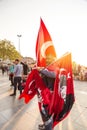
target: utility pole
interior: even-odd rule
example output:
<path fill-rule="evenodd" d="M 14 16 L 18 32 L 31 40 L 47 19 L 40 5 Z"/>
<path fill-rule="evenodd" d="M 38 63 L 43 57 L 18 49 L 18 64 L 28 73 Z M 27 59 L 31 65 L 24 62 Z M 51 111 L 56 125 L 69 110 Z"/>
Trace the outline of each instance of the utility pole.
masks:
<path fill-rule="evenodd" d="M 18 39 L 18 47 L 19 53 L 21 53 L 20 48 L 20 38 L 23 36 L 21 35 L 17 35 Z"/>

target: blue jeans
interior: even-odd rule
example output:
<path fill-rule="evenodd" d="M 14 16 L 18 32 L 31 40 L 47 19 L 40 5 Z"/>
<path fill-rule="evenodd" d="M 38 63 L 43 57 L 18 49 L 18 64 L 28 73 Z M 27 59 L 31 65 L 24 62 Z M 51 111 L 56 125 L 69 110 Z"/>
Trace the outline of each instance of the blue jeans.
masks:
<path fill-rule="evenodd" d="M 51 116 L 45 123 L 44 121 L 45 125 L 45 130 L 52 130 L 53 122 L 53 117 Z"/>

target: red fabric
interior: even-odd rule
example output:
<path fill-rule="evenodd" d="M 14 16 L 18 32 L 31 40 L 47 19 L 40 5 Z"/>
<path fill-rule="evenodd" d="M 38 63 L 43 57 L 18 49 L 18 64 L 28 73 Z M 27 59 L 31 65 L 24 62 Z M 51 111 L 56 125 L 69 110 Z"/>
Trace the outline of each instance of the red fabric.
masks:
<path fill-rule="evenodd" d="M 74 94 L 74 87 L 73 83 L 72 70 L 72 64 L 71 53 L 66 53 L 66 54 L 62 56 L 62 57 L 52 64 L 47 67 L 49 70 L 54 70 L 56 73 L 58 69 L 56 68 L 64 69 L 66 70 L 67 80 L 66 84 L 67 82 L 66 96 L 68 95 L 72 95 L 72 98 L 68 99 L 69 100 L 70 100 L 67 104 L 68 107 L 73 105 L 74 101 L 75 101 Z M 61 99 L 61 90 L 60 92 L 59 87 L 60 79 L 59 81 L 58 77 L 56 77 L 54 88 L 54 91 L 50 107 L 50 113 L 52 113 L 57 116 L 58 119 L 60 117 L 58 117 L 59 115 L 63 109 L 64 105 L 64 101 L 62 97 Z M 54 120 L 54 122 L 53 126 L 57 125 L 60 121 L 64 119 L 69 113 L 71 108 L 70 109 L 66 109 L 68 110 L 66 111 L 61 119 L 57 121 L 58 120 Z M 64 73 L 63 70 L 61 74 L 64 74 L 65 76 L 65 71 Z M 71 99 L 72 101 L 70 105 L 70 103 Z M 58 92 L 60 93 L 57 93 Z"/>
<path fill-rule="evenodd" d="M 72 60 L 71 53 L 65 53 L 61 58 L 57 60 L 53 63 L 47 67 L 47 69 L 51 70 L 55 70 L 53 71 L 57 72 L 59 67 L 59 69 L 65 69 L 67 72 L 68 77 L 67 82 L 67 94 L 71 93 L 74 94 L 74 87 L 73 83 L 72 70 Z"/>
<path fill-rule="evenodd" d="M 47 29 L 46 28 L 46 27 L 43 21 L 42 20 L 41 18 L 40 26 L 37 38 L 36 45 L 36 52 L 37 66 L 44 67 L 46 67 L 46 59 L 48 55 L 49 57 L 49 55 L 53 57 L 56 57 L 56 54 L 54 46 L 53 46 L 51 37 Z"/>
<path fill-rule="evenodd" d="M 47 105 L 49 107 L 45 108 L 49 111 L 49 115 L 51 114 L 55 116 L 54 120 L 53 121 L 53 128 L 56 125 L 67 116 L 70 111 L 70 109 L 63 114 L 62 115 L 62 116 L 60 120 L 60 115 L 62 111 L 64 108 L 64 100 L 61 96 L 60 85 L 60 77 L 58 72 L 57 74 L 54 86 L 54 91 L 52 94 L 50 91 L 44 83 L 41 77 L 40 76 L 38 71 L 34 69 L 35 70 L 32 70 L 28 77 L 27 81 L 26 82 L 26 86 L 23 92 L 20 96 L 19 99 L 23 98 L 24 96 L 25 100 L 25 103 L 28 103 L 35 95 L 36 93 L 37 95 L 37 90 L 39 89 L 41 93 L 42 100 L 41 102 L 37 102 L 39 103 L 39 108 L 41 112 L 41 104 Z M 73 86 L 73 80 L 71 74 L 72 73 L 69 73 L 68 77 L 67 75 L 67 90 L 66 95 L 70 94 L 74 95 Z M 71 70 L 69 71 L 68 67 L 67 69 L 67 73 L 68 72 L 72 72 Z M 68 56 L 69 60 L 71 59 L 70 55 Z M 65 75 L 65 72 L 60 73 Z M 73 103 L 72 101 L 72 103 L 71 106 Z M 67 105 L 69 105 L 68 103 Z M 69 62 L 68 63 L 69 65 Z M 30 93 L 31 92 L 33 93 Z"/>
<path fill-rule="evenodd" d="M 54 86 L 54 90 L 53 95 L 44 83 L 37 70 L 32 70 L 27 79 L 25 88 L 23 92 L 20 96 L 19 98 L 20 100 L 23 96 L 25 99 L 25 103 L 28 103 L 35 95 L 36 93 L 37 95 L 37 90 L 39 89 L 41 93 L 41 96 L 42 100 L 43 101 L 39 102 L 39 108 L 41 112 L 41 104 L 44 103 L 42 104 L 49 106 L 46 109 L 50 112 L 48 113 L 54 115 L 55 119 L 54 117 L 53 123 L 53 127 L 65 118 L 69 113 L 74 102 L 74 98 L 73 100 L 74 94 L 74 90 L 72 74 L 72 69 L 71 54 L 69 53 L 65 55 L 52 65 L 50 65 L 48 69 L 51 70 L 52 70 L 54 66 L 54 70 L 55 70 L 57 74 Z M 66 97 L 68 97 L 68 99 L 66 103 L 67 104 L 64 104 L 64 100 L 62 96 L 61 97 L 60 82 L 60 76 L 62 75 L 66 75 L 66 84 L 67 82 L 66 91 Z M 56 68 L 60 68 L 61 69 L 57 69 L 59 70 L 59 72 L 56 71 L 57 70 Z M 65 71 L 67 72 L 63 71 L 60 71 L 63 69 L 67 70 Z M 71 101 L 72 99 L 72 103 Z"/>
<path fill-rule="evenodd" d="M 72 98 L 74 97 L 74 90 L 72 74 L 72 64 L 71 53 L 68 53 L 64 55 L 59 59 L 52 64 L 47 67 L 48 70 L 51 70 L 56 72 L 57 74 L 54 86 L 54 90 L 53 95 L 44 83 L 37 70 L 32 70 L 27 79 L 26 84 L 26 85 L 23 92 L 20 96 L 19 98 L 20 100 L 23 96 L 25 99 L 25 103 L 28 103 L 37 93 L 38 88 L 41 92 L 41 96 L 43 100 L 39 103 L 39 108 L 41 112 L 41 103 L 46 104 L 48 106 L 47 108 L 50 114 L 54 115 L 55 117 L 53 121 L 53 127 L 66 117 L 70 111 L 71 108 L 69 108 L 70 104 L 72 107 L 73 103 L 73 98 L 71 103 L 72 104 L 68 103 L 71 101 L 67 101 L 67 103 L 68 107 L 66 111 L 66 104 L 64 104 L 64 100 L 61 95 L 60 86 L 60 79 L 59 74 L 62 68 L 66 70 L 67 83 L 66 90 L 66 97 L 72 96 L 70 97 Z M 48 55 L 52 55 L 52 56 L 56 57 L 56 53 L 53 45 L 47 47 L 47 42 L 52 42 L 52 40 L 49 34 L 49 33 L 46 28 L 44 23 L 43 22 L 41 18 L 40 30 L 39 28 L 39 30 L 37 38 L 36 47 L 36 52 L 37 66 L 44 67 L 46 67 L 46 59 Z M 43 51 L 42 48 L 43 44 L 44 46 Z M 61 75 L 64 74 L 65 76 L 65 73 L 61 73 Z M 59 69 L 59 73 L 57 73 L 58 71 Z M 70 100 L 72 100 L 71 99 L 67 99 Z"/>
<path fill-rule="evenodd" d="M 23 92 L 20 96 L 19 99 L 23 98 L 24 96 L 25 100 L 25 103 L 28 103 L 35 95 L 36 93 L 37 95 L 37 90 L 40 89 L 41 90 L 41 94 L 43 101 L 44 104 L 50 104 L 50 102 L 52 95 L 50 92 L 50 91 L 47 87 L 47 85 L 46 87 L 42 79 L 39 74 L 38 70 L 34 69 L 35 70 L 32 70 L 27 79 L 25 87 Z"/>
<path fill-rule="evenodd" d="M 20 95 L 19 99 L 24 98 L 25 98 L 25 103 L 27 103 L 35 96 L 36 92 L 35 87 L 35 83 L 33 79 L 34 75 L 34 74 L 33 70 L 32 73 L 30 73 L 26 81 L 26 82 L 23 93 Z M 30 93 L 28 92 L 32 91 L 32 93 Z"/>
<path fill-rule="evenodd" d="M 20 96 L 19 99 L 23 98 L 24 96 L 25 100 L 25 103 L 28 103 L 35 95 L 36 93 L 37 95 L 37 89 L 40 88 L 41 90 L 44 90 L 46 87 L 42 79 L 39 74 L 39 72 L 35 69 L 33 70 L 32 70 L 28 77 L 26 81 L 26 84 L 23 92 Z M 43 92 L 44 92 L 45 91 L 43 91 Z M 44 95 L 44 94 L 43 93 L 43 95 Z"/>
<path fill-rule="evenodd" d="M 63 108 L 64 102 L 64 101 L 61 97 L 61 95 L 59 89 L 59 74 L 57 74 L 55 81 L 54 88 L 54 92 L 53 93 L 51 102 L 50 107 L 49 113 L 52 114 L 57 114 L 61 112 Z"/>

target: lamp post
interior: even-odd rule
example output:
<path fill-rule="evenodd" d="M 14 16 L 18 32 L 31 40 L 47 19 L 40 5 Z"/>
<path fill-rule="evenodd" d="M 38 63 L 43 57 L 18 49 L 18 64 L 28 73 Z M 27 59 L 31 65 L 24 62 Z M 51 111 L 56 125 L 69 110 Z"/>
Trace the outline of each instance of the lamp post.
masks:
<path fill-rule="evenodd" d="M 21 39 L 22 35 L 17 35 L 19 41 L 18 42 L 18 47 L 19 53 L 21 53 L 20 50 L 20 37 Z"/>

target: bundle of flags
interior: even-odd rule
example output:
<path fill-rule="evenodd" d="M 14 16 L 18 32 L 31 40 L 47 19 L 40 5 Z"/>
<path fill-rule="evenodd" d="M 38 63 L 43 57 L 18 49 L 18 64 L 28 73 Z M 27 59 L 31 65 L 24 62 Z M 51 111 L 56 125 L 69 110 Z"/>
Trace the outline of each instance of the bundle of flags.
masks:
<path fill-rule="evenodd" d="M 37 94 L 36 91 L 37 86 L 41 87 L 40 88 L 43 92 L 41 93 L 44 101 L 48 101 L 48 105 L 49 105 L 48 111 L 50 115 L 54 115 L 53 118 L 53 127 L 65 118 L 69 113 L 73 105 L 75 100 L 74 95 L 74 89 L 72 73 L 72 58 L 71 53 L 67 53 L 63 55 L 63 56 L 58 59 L 57 58 L 56 52 L 50 35 L 42 19 L 41 18 L 40 25 L 40 26 L 37 38 L 36 45 L 36 54 L 37 66 L 41 67 L 45 67 L 46 68 L 50 71 L 54 71 L 56 74 L 55 82 L 54 85 L 54 89 L 53 94 L 50 94 L 50 90 L 46 89 L 46 87 L 43 83 L 39 76 L 38 77 L 38 72 L 35 70 L 32 71 L 28 77 L 27 81 L 26 82 L 26 86 L 24 90 L 24 91 L 20 97 L 20 98 L 24 97 L 25 98 L 25 102 L 27 103 Z M 52 96 L 51 97 L 49 101 L 46 99 L 49 99 L 48 95 Z M 41 107 L 40 110 L 41 112 Z"/>
<path fill-rule="evenodd" d="M 55 71 L 57 74 L 55 81 L 54 88 L 54 92 L 52 96 L 52 100 L 50 105 L 49 112 L 50 114 L 54 113 L 54 126 L 66 117 L 70 111 L 72 107 L 75 100 L 74 95 L 74 89 L 72 73 L 72 58 L 71 53 L 66 53 L 61 57 L 58 60 L 55 50 L 54 45 L 53 45 L 51 37 L 45 25 L 41 19 L 40 29 L 39 30 L 36 45 L 36 52 L 37 66 L 42 66 L 47 68 L 48 70 Z M 46 63 L 49 60 L 50 64 Z M 64 95 L 65 97 L 61 96 Z M 43 47 L 44 45 L 44 49 Z M 48 60 L 47 59 L 48 57 Z"/>

